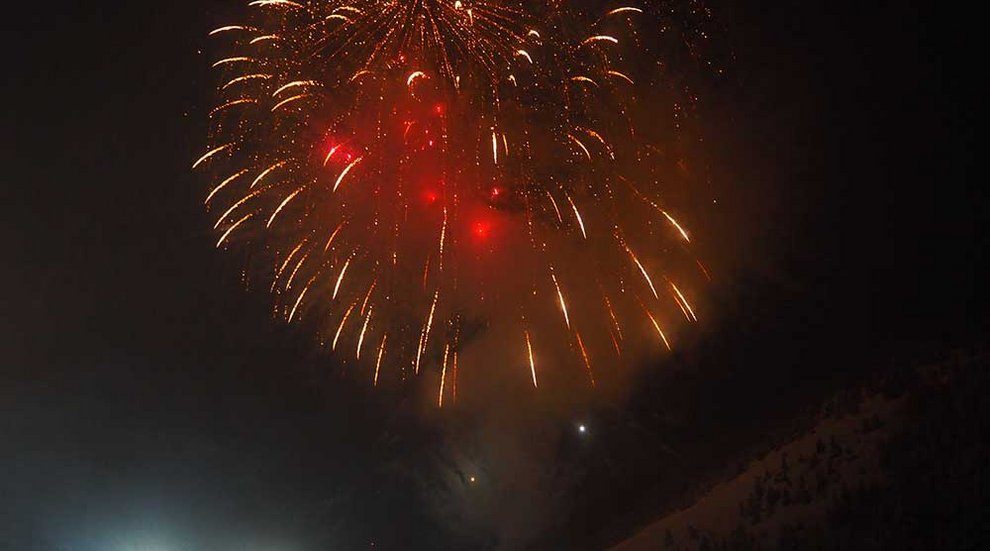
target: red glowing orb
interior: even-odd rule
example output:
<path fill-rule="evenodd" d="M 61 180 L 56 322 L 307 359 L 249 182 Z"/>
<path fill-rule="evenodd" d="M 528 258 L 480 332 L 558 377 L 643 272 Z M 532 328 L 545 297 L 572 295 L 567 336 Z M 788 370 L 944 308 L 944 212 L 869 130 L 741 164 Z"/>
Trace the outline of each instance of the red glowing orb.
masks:
<path fill-rule="evenodd" d="M 475 222 L 472 227 L 472 231 L 475 236 L 480 239 L 486 239 L 490 235 L 491 231 L 491 224 L 487 221 L 481 220 Z"/>

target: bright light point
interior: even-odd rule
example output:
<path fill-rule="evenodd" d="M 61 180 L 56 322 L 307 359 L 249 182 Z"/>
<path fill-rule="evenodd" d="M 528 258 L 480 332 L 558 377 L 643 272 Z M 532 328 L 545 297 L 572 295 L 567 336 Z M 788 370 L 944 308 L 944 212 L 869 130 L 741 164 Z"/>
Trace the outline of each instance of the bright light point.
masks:
<path fill-rule="evenodd" d="M 501 195 L 502 190 L 498 187 L 494 187 L 491 191 L 491 195 L 494 197 L 497 197 Z"/>
<path fill-rule="evenodd" d="M 489 235 L 490 231 L 490 224 L 486 222 L 482 221 L 477 221 L 473 226 L 473 232 L 477 237 L 481 238 L 485 238 Z"/>
<path fill-rule="evenodd" d="M 444 111 L 444 108 L 442 104 L 437 104 L 434 109 L 435 111 L 438 115 L 442 115 Z"/>
<path fill-rule="evenodd" d="M 471 483 L 475 483 L 476 482 L 476 478 L 475 476 L 471 476 L 469 479 Z"/>
<path fill-rule="evenodd" d="M 583 434 L 587 432 L 587 428 L 586 425 L 582 424 L 581 423 L 578 427 L 578 431 Z"/>

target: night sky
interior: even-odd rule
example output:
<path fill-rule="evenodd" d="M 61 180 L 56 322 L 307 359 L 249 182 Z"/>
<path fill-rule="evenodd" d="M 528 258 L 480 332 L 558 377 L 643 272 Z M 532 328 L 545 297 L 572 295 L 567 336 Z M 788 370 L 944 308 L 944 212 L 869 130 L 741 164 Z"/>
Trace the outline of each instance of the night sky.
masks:
<path fill-rule="evenodd" d="M 0 549 L 44 550 L 217 549 L 426 549 L 479 547 L 595 548 L 625 537 L 706 473 L 833 391 L 892 365 L 909 364 L 939 350 L 986 341 L 986 271 L 979 267 L 986 245 L 987 192 L 978 180 L 976 141 L 983 107 L 974 82 L 979 73 L 977 19 L 957 6 L 936 7 L 918 2 L 712 2 L 735 56 L 707 120 L 717 199 L 703 232 L 716 274 L 711 318 L 691 345 L 642 376 L 628 396 L 546 412 L 535 406 L 515 413 L 462 411 L 446 417 L 422 409 L 412 389 L 369 390 L 316 351 L 309 336 L 272 320 L 267 296 L 242 290 L 237 261 L 216 251 L 210 222 L 200 206 L 206 183 L 188 169 L 203 148 L 212 88 L 208 31 L 240 14 L 243 2 L 213 0 L 103 5 L 79 3 L 22 5 L 0 23 L 6 56 L 2 85 L 0 226 L 5 257 L 0 270 Z M 527 516 L 525 527 L 506 510 Z"/>

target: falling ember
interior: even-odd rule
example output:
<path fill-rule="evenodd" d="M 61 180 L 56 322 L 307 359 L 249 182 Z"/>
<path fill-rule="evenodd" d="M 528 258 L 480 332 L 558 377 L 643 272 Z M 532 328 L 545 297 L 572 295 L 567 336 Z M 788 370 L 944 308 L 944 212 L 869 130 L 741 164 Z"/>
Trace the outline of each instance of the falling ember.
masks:
<path fill-rule="evenodd" d="M 330 149 L 327 155 L 324 160 L 323 165 L 325 166 L 340 148 L 341 148 L 342 144 L 338 144 L 336 145 Z"/>
<path fill-rule="evenodd" d="M 620 7 L 622 8 L 613 9 L 606 14 L 609 16 L 627 12 L 636 13 L 644 13 L 641 9 L 633 7 Z"/>
<path fill-rule="evenodd" d="M 291 193 L 275 210 L 271 216 L 266 223 L 266 227 L 270 228 L 275 219 L 285 206 L 302 191 L 306 186 L 302 186 Z"/>
<path fill-rule="evenodd" d="M 217 154 L 228 150 L 233 147 L 233 143 L 229 143 L 215 148 L 211 150 L 206 153 L 196 161 L 194 163 L 191 167 L 195 169 L 202 164 Z"/>
<path fill-rule="evenodd" d="M 275 104 L 271 109 L 273 112 L 286 105 L 293 102 L 310 97 L 314 96 L 311 94 L 301 94 L 294 96 L 290 97 Z"/>
<path fill-rule="evenodd" d="M 211 36 L 226 32 L 235 31 L 240 31 L 247 30 L 254 31 L 258 30 L 251 27 L 236 25 L 229 25 L 231 26 L 226 26 L 215 29 L 208 34 Z"/>
<path fill-rule="evenodd" d="M 253 215 L 253 213 L 249 213 L 237 221 L 228 228 L 222 235 L 216 244 L 216 248 L 219 248 L 226 240 L 233 231 Z"/>
<path fill-rule="evenodd" d="M 264 79 L 266 80 L 272 78 L 272 76 L 268 74 L 255 73 L 234 78 L 222 86 L 221 91 L 225 90 L 230 87 L 236 85 L 240 83 L 246 82 L 257 79 Z"/>
<path fill-rule="evenodd" d="M 261 42 L 277 40 L 279 36 L 275 35 L 266 35 L 264 36 L 260 36 L 251 40 L 249 44 L 253 45 Z"/>
<path fill-rule="evenodd" d="M 589 356 L 586 348 L 580 334 L 576 332 L 575 334 L 576 340 L 580 350 L 583 361 L 588 373 L 591 385 L 596 386 L 595 380 Z"/>
<path fill-rule="evenodd" d="M 260 183 L 270 174 L 276 170 L 286 165 L 286 161 L 279 161 L 262 171 L 254 180 L 249 187 L 254 188 Z"/>
<path fill-rule="evenodd" d="M 438 407 L 442 409 L 443 405 L 444 387 L 446 376 L 448 360 L 450 349 L 450 344 L 444 346 L 443 360 L 442 361 L 441 376 L 438 394 Z"/>
<path fill-rule="evenodd" d="M 525 333 L 525 337 L 527 349 L 528 357 L 534 388 L 538 388 L 537 377 L 533 352 L 530 337 L 528 330 Z"/>
<path fill-rule="evenodd" d="M 374 308 L 369 309 L 360 333 L 357 345 L 356 354 L 356 359 L 360 361 L 361 352 L 365 336 L 371 317 Z"/>
<path fill-rule="evenodd" d="M 351 261 L 350 257 L 345 263 L 339 275 L 335 284 L 332 298 L 336 300 L 340 287 Z"/>
<path fill-rule="evenodd" d="M 276 273 L 272 286 L 272 291 L 274 289 L 289 263 L 295 255 L 303 246 L 306 242 L 304 241 L 300 241 L 285 259 Z"/>
<path fill-rule="evenodd" d="M 238 63 L 246 63 L 255 62 L 256 60 L 252 58 L 243 56 L 239 56 L 237 57 L 232 57 L 219 60 L 213 64 L 213 67 L 216 68 L 224 65 Z"/>
<path fill-rule="evenodd" d="M 668 220 L 677 230 L 681 235 L 686 242 L 691 242 L 688 234 L 682 226 L 671 216 L 665 211 L 661 211 L 662 213 Z"/>
<path fill-rule="evenodd" d="M 649 310 L 644 308 L 648 317 L 652 324 L 668 351 L 672 350 L 669 342 L 662 329 L 656 319 L 653 315 Z"/>
<path fill-rule="evenodd" d="M 633 251 L 626 246 L 626 249 L 631 258 L 637 266 L 639 270 L 648 284 L 655 298 L 659 298 L 659 295 L 653 282 L 647 271 Z"/>
<path fill-rule="evenodd" d="M 362 157 L 358 157 L 345 167 L 336 180 L 332 191 L 336 192 L 341 183 L 350 170 L 359 163 L 362 159 Z"/>
<path fill-rule="evenodd" d="M 343 226 L 343 222 L 336 227 L 336 228 L 330 236 L 327 241 L 324 247 L 324 252 L 328 252 L 330 248 L 334 241 L 334 240 L 339 233 Z"/>
<path fill-rule="evenodd" d="M 213 197 L 220 191 L 236 179 L 250 171 L 250 169 L 244 169 L 232 175 L 213 188 L 207 197 L 204 201 L 204 204 L 208 205 Z"/>
<path fill-rule="evenodd" d="M 298 308 L 306 294 L 309 289 L 309 285 L 313 282 L 311 279 L 308 285 L 302 290 L 294 304 L 292 309 L 288 317 L 288 321 L 291 322 Z"/>
<path fill-rule="evenodd" d="M 277 89 L 272 95 L 272 97 L 278 97 L 281 93 L 285 91 L 293 88 L 300 87 L 319 86 L 319 82 L 311 80 L 303 81 L 294 81 L 284 85 Z"/>
<path fill-rule="evenodd" d="M 567 200 L 571 206 L 577 220 L 583 237 L 587 240 L 587 233 L 585 227 L 584 222 L 576 205 L 569 195 L 566 195 Z"/>
<path fill-rule="evenodd" d="M 213 109 L 210 113 L 211 117 L 215 115 L 220 112 L 235 106 L 245 104 L 253 104 L 258 102 L 253 99 L 247 98 L 249 99 L 244 99 L 234 100 L 221 105 Z"/>
<path fill-rule="evenodd" d="M 614 44 L 618 43 L 617 39 L 611 36 L 605 35 L 596 35 L 589 38 L 582 42 L 582 45 L 584 45 L 596 42 L 603 41 L 610 42 Z"/>
<path fill-rule="evenodd" d="M 692 0 L 674 0 L 671 9 L 614 4 L 591 15 L 564 4 L 532 5 L 516 0 L 453 0 L 449 3 L 367 0 L 252 0 L 243 21 L 209 31 L 218 49 L 208 57 L 217 78 L 209 85 L 216 99 L 204 113 L 209 137 L 191 168 L 211 181 L 203 194 L 217 247 L 245 259 L 243 282 L 269 289 L 278 319 L 314 329 L 327 353 L 351 353 L 362 366 L 374 363 L 372 385 L 427 373 L 440 375 L 435 404 L 441 408 L 457 400 L 460 355 L 495 335 L 524 335 L 533 386 L 552 386 L 551 368 L 585 370 L 577 379 L 599 387 L 612 370 L 598 369 L 606 359 L 624 361 L 654 338 L 631 329 L 642 325 L 642 306 L 665 346 L 671 346 L 656 317 L 676 305 L 684 315 L 669 320 L 687 326 L 698 320 L 693 304 L 710 275 L 693 251 L 692 237 L 674 216 L 693 219 L 685 194 L 667 189 L 673 179 L 701 177 L 703 169 L 681 172 L 656 158 L 696 161 L 685 148 L 682 131 L 701 102 L 693 79 L 719 59 L 709 47 L 708 11 Z M 510 368 L 519 349 L 496 346 L 492 354 L 472 354 L 464 376 Z M 644 40 L 658 29 L 676 28 L 680 42 Z M 533 336 L 540 340 L 541 374 L 537 375 Z M 676 121 L 652 121 L 660 113 L 676 113 Z"/>
<path fill-rule="evenodd" d="M 420 365 L 420 361 L 424 351 L 426 348 L 431 330 L 434 316 L 439 296 L 439 290 L 434 295 L 433 301 L 426 321 L 421 334 L 420 341 L 415 360 L 415 373 L 419 374 Z"/>
<path fill-rule="evenodd" d="M 685 309 L 686 309 L 685 314 L 688 318 L 694 321 L 697 321 L 697 318 L 692 308 L 684 296 L 681 292 L 673 282 L 669 282 L 672 289 L 676 295 L 678 303 Z"/>
<path fill-rule="evenodd" d="M 566 324 L 569 329 L 570 327 L 570 321 L 565 300 L 562 293 L 558 282 L 555 275 L 551 271 L 551 277 L 554 284 L 559 302 L 560 307 Z"/>
<path fill-rule="evenodd" d="M 335 350 L 338 341 L 345 325 L 351 313 L 356 305 L 354 302 L 347 310 L 341 320 L 339 324 L 332 343 L 332 350 Z"/>
<path fill-rule="evenodd" d="M 382 340 L 377 357 L 374 374 L 373 385 L 377 386 L 379 378 L 381 364 L 384 353 L 388 335 L 384 334 Z"/>

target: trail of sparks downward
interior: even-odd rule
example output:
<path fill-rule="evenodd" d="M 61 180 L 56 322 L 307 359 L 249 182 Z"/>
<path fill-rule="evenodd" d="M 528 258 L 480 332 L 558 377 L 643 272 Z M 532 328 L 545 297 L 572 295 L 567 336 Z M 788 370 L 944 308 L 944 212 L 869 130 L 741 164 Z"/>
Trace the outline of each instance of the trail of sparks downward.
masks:
<path fill-rule="evenodd" d="M 438 398 L 438 407 L 442 409 L 443 405 L 444 387 L 445 383 L 447 367 L 448 358 L 450 346 L 449 344 L 444 346 L 444 353 L 442 363 L 441 378 L 439 387 Z"/>
<path fill-rule="evenodd" d="M 246 82 L 252 80 L 259 79 L 266 80 L 271 78 L 271 75 L 258 73 L 256 74 L 251 74 L 238 77 L 231 80 L 224 85 L 220 90 L 225 90 L 230 87 L 234 85 L 242 82 Z"/>
<path fill-rule="evenodd" d="M 250 45 L 254 45 L 262 42 L 278 40 L 280 38 L 276 35 L 263 35 L 265 36 L 260 36 L 253 39 L 249 42 Z"/>
<path fill-rule="evenodd" d="M 214 226 L 214 230 L 218 228 L 228 216 L 241 206 L 252 198 L 258 195 L 262 190 L 258 190 L 247 195 L 230 207 L 220 216 Z"/>
<path fill-rule="evenodd" d="M 661 210 L 661 212 L 668 220 L 677 230 L 686 242 L 691 242 L 688 234 L 682 226 L 670 215 L 665 211 Z"/>
<path fill-rule="evenodd" d="M 438 263 L 438 271 L 443 272 L 444 249 L 446 233 L 448 221 L 448 211 L 446 206 L 444 206 L 443 213 L 443 221 L 439 240 Z"/>
<path fill-rule="evenodd" d="M 253 62 L 257 61 L 253 58 L 242 56 L 237 56 L 235 57 L 231 57 L 219 60 L 212 65 L 213 69 L 224 65 L 235 63 L 246 63 Z"/>
<path fill-rule="evenodd" d="M 670 344 L 665 335 L 659 324 L 653 315 L 649 310 L 644 307 L 644 309 L 652 324 L 668 350 L 668 351 L 672 350 Z"/>
<path fill-rule="evenodd" d="M 307 186 L 301 186 L 289 195 L 275 210 L 271 216 L 268 220 L 266 224 L 266 228 L 270 228 L 275 219 L 288 203 L 300 193 Z"/>
<path fill-rule="evenodd" d="M 323 165 L 326 166 L 327 164 L 337 151 L 341 148 L 343 144 L 338 144 L 333 147 L 330 150 L 324 160 Z"/>
<path fill-rule="evenodd" d="M 299 242 L 286 258 L 276 273 L 271 289 L 274 290 L 274 289 L 289 263 L 295 255 L 303 246 L 307 242 L 304 240 Z"/>
<path fill-rule="evenodd" d="M 583 152 L 589 161 L 592 159 L 590 152 L 580 140 L 574 136 L 568 133 L 568 138 L 573 142 L 578 145 L 578 146 Z"/>
<path fill-rule="evenodd" d="M 248 188 L 252 189 L 265 179 L 264 178 L 276 170 L 286 165 L 288 163 L 284 160 L 276 163 L 267 168 L 260 173 L 251 184 Z"/>
<path fill-rule="evenodd" d="M 673 290 L 679 298 L 679 305 L 681 303 L 686 310 L 685 314 L 690 320 L 697 321 L 697 318 L 692 308 L 685 297 L 673 282 L 668 280 L 668 282 Z"/>
<path fill-rule="evenodd" d="M 214 156 L 233 147 L 234 143 L 229 143 L 218 147 L 211 150 L 206 153 L 201 157 L 192 165 L 192 169 L 196 169 L 199 165 L 205 162 Z"/>
<path fill-rule="evenodd" d="M 568 312 L 566 304 L 561 290 L 558 282 L 554 274 L 551 270 L 551 277 L 555 287 L 561 309 L 565 320 L 565 323 L 569 329 L 570 328 L 570 324 Z"/>
<path fill-rule="evenodd" d="M 620 326 L 616 315 L 612 307 L 610 299 L 603 292 L 603 296 L 606 307 L 612 322 L 609 328 L 609 335 L 610 337 L 617 355 L 621 356 L 621 348 L 619 341 L 622 337 L 621 327 Z"/>
<path fill-rule="evenodd" d="M 340 287 L 345 275 L 351 260 L 352 259 L 348 258 L 343 267 L 341 271 L 336 282 L 333 293 L 332 298 L 335 299 L 339 291 Z"/>
<path fill-rule="evenodd" d="M 369 309 L 361 330 L 358 341 L 356 351 L 356 359 L 360 360 L 363 343 L 365 336 L 366 331 L 368 327 L 374 309 L 373 307 Z"/>
<path fill-rule="evenodd" d="M 585 346 L 581 337 L 580 333 L 575 332 L 576 339 L 585 365 L 590 379 L 591 384 L 593 387 L 597 385 L 596 384 L 591 364 L 590 359 Z"/>
<path fill-rule="evenodd" d="M 277 89 L 272 95 L 273 98 L 278 96 L 284 91 L 297 87 L 313 86 L 317 86 L 320 84 L 316 81 L 310 80 L 296 80 L 298 81 L 293 81 L 286 84 Z"/>
<path fill-rule="evenodd" d="M 351 305 L 345 313 L 336 331 L 335 336 L 332 343 L 332 350 L 335 350 L 337 343 L 345 325 L 348 318 L 356 305 L 356 302 L 351 304 Z"/>
<path fill-rule="evenodd" d="M 335 192 L 341 184 L 344 178 L 352 168 L 358 164 L 364 157 L 358 157 L 345 167 L 338 177 L 333 187 L 332 191 Z"/>
<path fill-rule="evenodd" d="M 365 297 L 359 312 L 363 316 L 365 312 L 372 294 L 377 285 L 377 277 L 372 283 Z"/>
<path fill-rule="evenodd" d="M 587 239 L 587 235 L 585 226 L 582 218 L 578 209 L 576 205 L 569 195 L 565 195 L 565 197 L 571 206 L 579 225 L 579 227 L 584 238 Z"/>
<path fill-rule="evenodd" d="M 531 344 L 530 336 L 527 329 L 524 331 L 526 343 L 529 363 L 531 370 L 531 374 L 534 388 L 538 388 L 537 376 L 535 366 L 535 362 Z"/>
<path fill-rule="evenodd" d="M 257 100 L 249 98 L 241 99 L 230 101 L 219 106 L 210 111 L 209 116 L 212 117 L 218 113 L 225 110 L 238 105 L 249 104 L 253 104 L 257 103 Z"/>
<path fill-rule="evenodd" d="M 425 324 L 422 331 L 415 361 L 415 368 L 414 372 L 417 374 L 419 373 L 421 358 L 423 353 L 427 346 L 433 319 L 439 295 L 439 289 L 435 293 L 433 301 Z"/>
<path fill-rule="evenodd" d="M 312 278 L 303 289 L 297 299 L 291 311 L 287 321 L 291 323 L 299 306 L 309 289 L 311 285 L 315 278 Z"/>
<path fill-rule="evenodd" d="M 228 228 L 221 237 L 216 244 L 216 248 L 220 248 L 220 247 L 231 233 L 239 226 L 248 219 L 254 215 L 254 213 L 249 213 L 237 221 Z"/>
<path fill-rule="evenodd" d="M 238 25 L 230 25 L 215 29 L 208 34 L 209 36 L 213 36 L 221 33 L 233 31 L 257 31 L 257 29 L 250 27 Z"/>
<path fill-rule="evenodd" d="M 290 290 L 295 278 L 299 271 L 302 266 L 308 258 L 311 252 L 311 251 L 303 255 L 298 262 L 289 277 L 284 287 L 286 291 Z"/>
<path fill-rule="evenodd" d="M 250 171 L 250 169 L 246 168 L 234 174 L 223 181 L 219 184 L 212 190 L 204 201 L 204 205 L 208 205 L 212 198 L 221 190 L 236 179 Z"/>
<path fill-rule="evenodd" d="M 384 334 L 377 357 L 374 375 L 373 380 L 373 386 L 377 386 L 379 377 L 381 363 L 385 350 L 388 335 Z"/>
<path fill-rule="evenodd" d="M 331 235 L 328 240 L 324 248 L 324 252 L 327 252 L 331 246 L 334 240 L 342 228 L 344 223 L 340 223 Z"/>
<path fill-rule="evenodd" d="M 649 285 L 656 299 L 660 297 L 647 271 L 635 254 L 627 245 L 626 249 L 632 259 L 638 267 L 640 271 Z"/>
<path fill-rule="evenodd" d="M 559 221 L 562 225 L 563 221 L 562 216 L 559 208 L 555 199 L 550 191 L 546 189 L 546 194 L 550 200 L 552 206 Z"/>
<path fill-rule="evenodd" d="M 273 106 L 271 110 L 273 112 L 286 105 L 292 102 L 298 101 L 298 100 L 313 96 L 313 94 L 298 94 L 300 95 L 293 96 L 282 101 Z"/>

